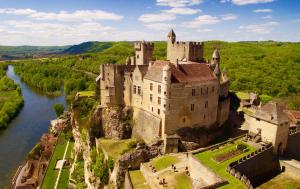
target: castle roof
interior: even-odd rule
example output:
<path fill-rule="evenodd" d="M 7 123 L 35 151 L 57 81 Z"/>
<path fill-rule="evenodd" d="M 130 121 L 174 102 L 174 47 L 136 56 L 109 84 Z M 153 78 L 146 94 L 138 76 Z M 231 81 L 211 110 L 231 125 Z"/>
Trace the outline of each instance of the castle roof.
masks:
<path fill-rule="evenodd" d="M 158 82 L 162 82 L 163 78 L 162 75 L 162 71 L 164 66 L 168 65 L 170 66 L 171 74 L 171 82 L 174 83 L 187 83 L 200 82 L 212 80 L 216 80 L 216 78 L 211 70 L 207 64 L 201 63 L 192 62 L 189 64 L 178 64 L 177 68 L 174 64 L 170 64 L 170 61 L 165 61 L 159 60 L 154 62 L 154 63 L 149 69 L 147 73 L 144 78 L 147 79 Z"/>
<path fill-rule="evenodd" d="M 170 29 L 172 30 L 168 33 L 168 37 L 176 36 L 176 35 L 173 29 Z"/>
<path fill-rule="evenodd" d="M 282 105 L 276 102 L 269 102 L 261 107 L 259 110 L 257 110 L 254 116 L 257 118 L 270 122 L 274 124 L 279 125 L 286 122 L 290 121 L 287 115 L 284 111 L 285 107 Z"/>
<path fill-rule="evenodd" d="M 219 59 L 220 58 L 220 54 L 218 49 L 216 48 L 213 53 L 212 58 L 214 58 Z"/>

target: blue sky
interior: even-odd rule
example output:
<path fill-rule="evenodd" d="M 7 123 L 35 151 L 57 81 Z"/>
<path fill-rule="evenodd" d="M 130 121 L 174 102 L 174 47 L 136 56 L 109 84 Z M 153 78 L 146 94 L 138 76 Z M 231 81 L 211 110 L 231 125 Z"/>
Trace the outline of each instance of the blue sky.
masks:
<path fill-rule="evenodd" d="M 237 41 L 260 40 L 293 41 L 300 41 L 300 0 L 75 0 L 0 0 L 0 45 L 65 45 L 76 44 L 87 41 L 153 40 L 165 40 L 167 32 L 173 27 L 179 40 L 199 41 L 212 40 Z"/>

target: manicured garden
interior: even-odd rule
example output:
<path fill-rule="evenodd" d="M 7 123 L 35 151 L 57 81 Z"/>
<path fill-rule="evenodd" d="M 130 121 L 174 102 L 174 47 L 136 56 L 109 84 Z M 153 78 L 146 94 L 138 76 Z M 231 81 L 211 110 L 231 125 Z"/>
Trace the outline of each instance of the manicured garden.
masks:
<path fill-rule="evenodd" d="M 242 188 L 246 188 L 244 184 L 228 173 L 226 170 L 229 164 L 255 151 L 255 148 L 239 141 L 237 141 L 233 143 L 228 143 L 225 145 L 218 148 L 219 149 L 214 149 L 199 153 L 194 156 L 201 161 L 204 164 L 210 168 L 221 177 L 229 182 L 230 183 L 226 185 L 221 187 L 222 188 L 230 189 L 234 188 L 237 189 Z M 213 159 L 221 154 L 225 154 L 235 149 L 238 144 L 242 144 L 246 146 L 249 150 L 246 152 L 239 155 L 235 156 L 230 159 L 227 160 L 220 163 L 219 163 Z"/>
<path fill-rule="evenodd" d="M 129 173 L 134 189 L 150 189 L 150 187 L 147 183 L 145 179 L 140 170 L 131 170 L 133 171 L 129 171 Z"/>
<path fill-rule="evenodd" d="M 175 156 L 167 155 L 165 156 L 159 157 L 152 160 L 152 163 L 156 170 L 159 171 L 168 167 L 172 165 L 172 164 L 176 164 L 179 161 L 177 157 Z"/>
<path fill-rule="evenodd" d="M 187 176 L 187 175 L 183 173 L 175 176 L 176 184 L 176 189 L 178 188 L 179 189 L 192 189 L 193 187 L 192 188 L 192 183 L 190 177 Z"/>
<path fill-rule="evenodd" d="M 58 160 L 63 159 L 63 157 L 67 144 L 68 140 L 63 136 L 65 135 L 60 135 L 54 151 L 51 159 L 48 166 L 47 171 L 44 178 L 41 188 L 44 189 L 53 189 L 55 185 L 56 180 L 59 172 L 59 170 L 55 169 L 56 164 Z M 62 182 L 61 180 L 61 184 L 62 186 L 66 185 L 64 184 L 68 177 L 69 177 L 68 168 L 66 168 L 68 171 L 66 172 L 63 168 L 63 172 L 61 174 Z M 73 142 L 70 142 L 68 147 L 68 151 L 67 152 L 66 157 L 70 157 L 72 146 L 73 148 Z"/>

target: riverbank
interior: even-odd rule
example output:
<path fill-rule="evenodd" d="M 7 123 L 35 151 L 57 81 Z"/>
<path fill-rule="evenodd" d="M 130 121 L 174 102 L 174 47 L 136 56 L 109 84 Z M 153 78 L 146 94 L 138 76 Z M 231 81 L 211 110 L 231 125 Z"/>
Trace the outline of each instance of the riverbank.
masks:
<path fill-rule="evenodd" d="M 7 69 L 7 65 L 1 63 L 0 68 L 0 119 L 0 130 L 7 128 L 8 125 L 11 120 L 16 117 L 18 113 L 22 107 L 24 103 L 23 97 L 21 91 L 21 89 L 19 85 L 14 83 L 14 81 L 6 76 L 5 72 Z"/>
<path fill-rule="evenodd" d="M 6 72 L 7 77 L 11 79 L 20 86 L 24 100 L 24 105 L 17 116 L 10 122 L 8 127 L 0 132 L 0 149 L 1 147 L 0 156 L 0 188 L 7 189 L 5 188 L 10 188 L 11 179 L 16 171 L 19 165 L 23 164 L 29 151 L 38 143 L 43 133 L 47 133 L 49 129 L 50 121 L 56 118 L 56 115 L 52 105 L 57 104 L 62 104 L 66 107 L 67 105 L 66 100 L 64 95 L 57 97 L 51 97 L 46 95 L 42 93 L 38 93 L 34 90 L 21 81 L 19 77 L 14 72 L 13 66 L 9 66 Z"/>

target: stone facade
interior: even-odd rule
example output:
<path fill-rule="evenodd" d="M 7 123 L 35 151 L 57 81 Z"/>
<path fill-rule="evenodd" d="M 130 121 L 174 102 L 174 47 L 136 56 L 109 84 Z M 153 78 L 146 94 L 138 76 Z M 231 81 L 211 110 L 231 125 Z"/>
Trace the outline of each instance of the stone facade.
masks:
<path fill-rule="evenodd" d="M 283 107 L 275 102 L 270 102 L 259 109 L 252 115 L 245 115 L 246 121 L 241 129 L 247 130 L 252 133 L 261 135 L 262 141 L 272 143 L 274 150 L 276 154 L 283 155 L 287 145 L 289 134 L 289 128 L 290 122 L 288 118 L 283 111 Z"/>
<path fill-rule="evenodd" d="M 176 37 L 173 29 L 168 36 L 168 40 L 167 61 L 156 60 L 151 62 L 154 45 L 152 43 L 142 42 L 135 44 L 136 56 L 126 59 L 126 65 L 101 65 L 100 72 L 97 82 L 100 92 L 95 92 L 100 95 L 101 106 L 105 107 L 122 106 L 130 106 L 133 110 L 133 121 L 135 124 L 133 127 L 133 133 L 142 138 L 147 142 L 173 135 L 181 128 L 199 128 L 203 127 L 208 128 L 221 125 L 228 119 L 230 102 L 228 94 L 229 86 L 229 81 L 226 72 L 220 72 L 220 58 L 219 51 L 216 49 L 213 55 L 211 63 L 203 60 L 203 44 L 195 42 L 176 42 Z"/>

